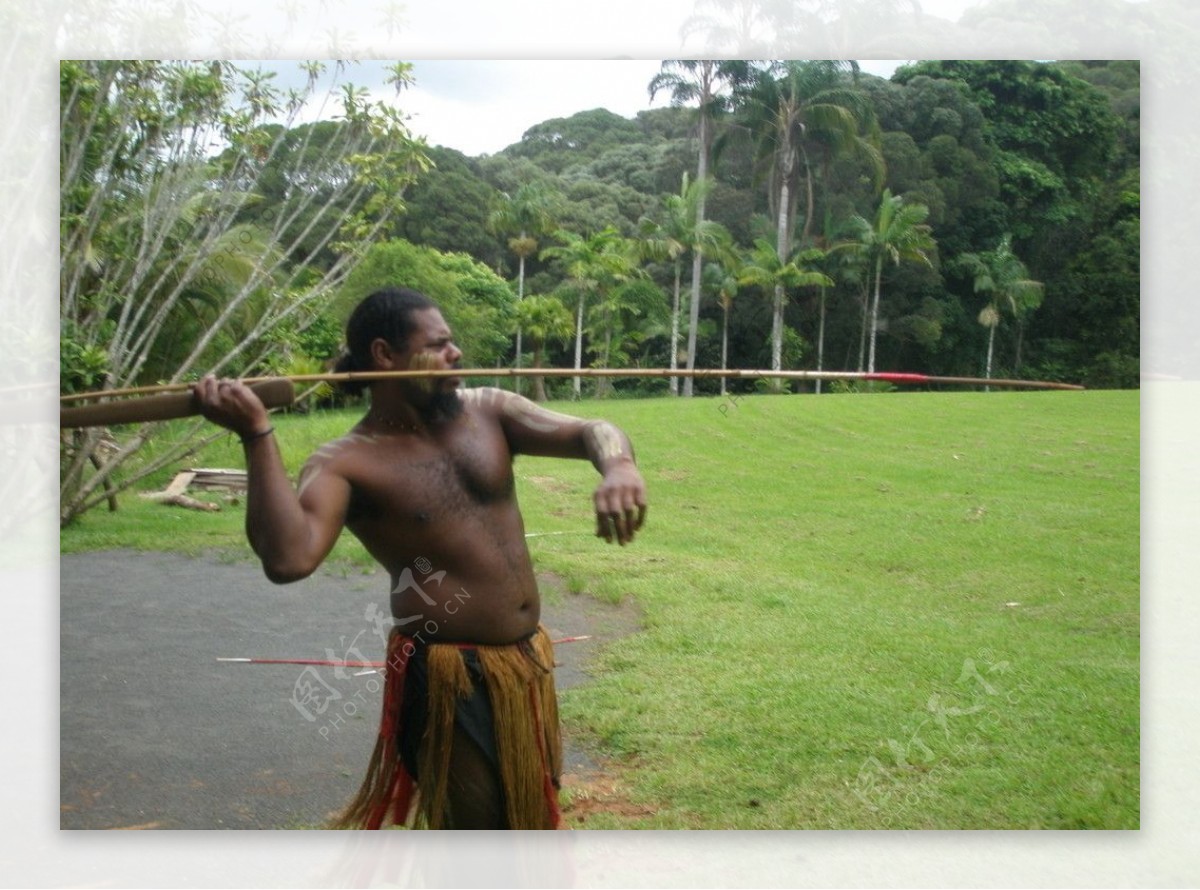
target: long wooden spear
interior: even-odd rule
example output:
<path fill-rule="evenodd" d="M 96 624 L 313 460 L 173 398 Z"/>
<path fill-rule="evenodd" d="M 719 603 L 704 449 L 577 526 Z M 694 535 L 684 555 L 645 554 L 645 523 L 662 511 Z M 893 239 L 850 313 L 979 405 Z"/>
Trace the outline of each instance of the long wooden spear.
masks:
<path fill-rule="evenodd" d="M 1056 390 L 1083 390 L 1080 385 L 1046 381 L 946 376 L 894 372 L 790 371 L 735 369 L 662 369 L 477 368 L 461 369 L 325 373 L 271 377 L 252 377 L 241 380 L 255 391 L 268 407 L 284 407 L 293 401 L 295 384 L 325 382 L 331 383 L 364 382 L 402 378 L 485 378 L 533 376 L 558 377 L 666 378 L 670 377 L 807 380 L 815 381 L 852 380 L 885 382 L 897 385 L 983 385 L 999 387 Z M 163 420 L 197 414 L 198 407 L 191 392 L 192 383 L 177 383 L 61 395 L 60 427 L 68 428 Z M 89 401 L 94 403 L 83 406 L 69 405 L 77 401 Z"/>

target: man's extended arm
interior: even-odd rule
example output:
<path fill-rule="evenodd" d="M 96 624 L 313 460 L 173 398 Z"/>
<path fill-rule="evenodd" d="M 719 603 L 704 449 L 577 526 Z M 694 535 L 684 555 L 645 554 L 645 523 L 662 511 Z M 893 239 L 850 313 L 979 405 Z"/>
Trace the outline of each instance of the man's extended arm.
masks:
<path fill-rule="evenodd" d="M 498 411 L 507 438 L 514 452 L 542 456 L 589 459 L 603 477 L 593 497 L 597 519 L 597 535 L 610 542 L 615 540 L 622 545 L 631 541 L 644 522 L 647 506 L 644 480 L 637 468 L 631 443 L 626 435 L 611 423 L 601 420 L 588 421 L 547 410 L 524 398 L 501 390 L 485 389 L 471 392 L 481 405 Z"/>
<path fill-rule="evenodd" d="M 647 509 L 644 482 L 636 466 L 632 445 L 624 433 L 606 420 L 593 420 L 585 424 L 582 436 L 589 458 L 604 478 L 593 495 L 597 520 L 597 535 L 610 542 L 615 538 L 622 545 L 632 540 L 635 532 L 642 527 Z"/>

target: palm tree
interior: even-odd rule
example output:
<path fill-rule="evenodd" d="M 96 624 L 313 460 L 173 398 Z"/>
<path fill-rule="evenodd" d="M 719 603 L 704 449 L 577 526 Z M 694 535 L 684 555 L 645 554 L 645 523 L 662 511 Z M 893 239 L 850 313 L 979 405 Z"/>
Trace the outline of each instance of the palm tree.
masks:
<path fill-rule="evenodd" d="M 690 248 L 693 256 L 692 276 L 700 274 L 702 283 L 702 270 L 696 263 L 707 255 L 719 261 L 728 256 L 733 250 L 733 238 L 722 223 L 698 218 L 694 229 L 691 234 Z M 699 326 L 699 303 L 703 290 L 693 280 L 692 293 L 692 302 L 689 308 L 689 321 L 686 366 L 689 371 L 694 370 L 697 351 L 697 342 Z M 684 396 L 691 396 L 693 391 L 693 378 L 689 376 L 684 380 Z"/>
<path fill-rule="evenodd" d="M 678 364 L 679 325 L 682 261 L 691 240 L 690 232 L 695 220 L 695 200 L 702 185 L 698 183 L 689 187 L 687 172 L 682 177 L 681 193 L 664 196 L 658 218 L 642 217 L 639 221 L 638 229 L 640 252 L 643 259 L 670 260 L 673 270 L 669 366 L 673 371 Z M 669 381 L 670 393 L 676 396 L 679 392 L 679 378 L 671 377 Z"/>
<path fill-rule="evenodd" d="M 892 195 L 890 189 L 884 189 L 873 223 L 860 216 L 853 217 L 851 224 L 857 235 L 857 247 L 874 265 L 873 279 L 874 287 L 870 316 L 867 373 L 874 373 L 882 274 L 885 257 L 897 266 L 902 261 L 921 262 L 932 267 L 930 253 L 937 247 L 928 225 L 923 224 L 929 213 L 928 207 L 918 203 L 906 203 L 901 195 Z"/>
<path fill-rule="evenodd" d="M 600 342 L 599 347 L 593 346 L 591 352 L 598 353 L 599 367 L 625 367 L 629 359 L 628 347 L 637 345 L 645 336 L 644 330 L 639 330 L 639 321 L 646 320 L 653 326 L 660 316 L 663 296 L 660 287 L 643 274 L 625 275 L 615 286 L 604 289 L 590 312 L 591 319 L 590 334 L 594 342 Z M 599 377 L 596 382 L 596 394 L 603 397 L 611 388 L 611 380 Z"/>
<path fill-rule="evenodd" d="M 877 182 L 882 178 L 883 158 L 876 141 L 873 111 L 865 95 L 844 85 L 845 74 L 857 72 L 857 62 L 832 60 L 796 60 L 770 63 L 738 96 L 747 130 L 757 142 L 759 162 L 766 168 L 769 208 L 775 223 L 777 251 L 781 260 L 786 257 L 794 242 L 794 228 L 803 184 L 806 210 L 800 244 L 810 244 L 815 217 L 815 192 L 812 153 L 819 153 L 826 165 L 838 155 L 852 153 L 866 159 Z"/>
<path fill-rule="evenodd" d="M 665 60 L 659 73 L 651 81 L 648 88 L 651 101 L 660 90 L 670 90 L 672 104 L 679 107 L 696 101 L 698 112 L 698 144 L 697 182 L 706 181 L 712 146 L 714 118 L 729 108 L 729 96 L 725 91 L 747 81 L 751 70 L 749 63 L 738 60 L 710 60 Z M 696 250 L 693 255 L 689 337 L 687 364 L 689 370 L 695 367 L 695 333 L 699 323 L 700 291 L 703 250 Z M 705 219 L 705 196 L 701 194 L 694 209 L 698 230 Z M 683 394 L 690 397 L 693 393 L 693 379 L 685 378 Z"/>
<path fill-rule="evenodd" d="M 1001 320 L 1001 308 L 1007 308 L 1018 325 L 1016 365 L 1020 363 L 1020 331 L 1024 317 L 1041 303 L 1043 284 L 1029 278 L 1027 267 L 1012 251 L 1011 235 L 1005 233 L 996 249 L 980 254 L 965 254 L 958 257 L 955 264 L 973 278 L 975 292 L 987 294 L 989 300 L 978 316 L 979 323 L 989 329 L 985 376 L 989 380 L 992 375 L 995 331 Z"/>
<path fill-rule="evenodd" d="M 728 326 L 734 299 L 738 293 L 741 259 L 731 250 L 719 263 L 709 263 L 706 267 L 706 277 L 715 291 L 722 313 L 721 371 L 728 370 Z M 727 379 L 721 376 L 720 385 L 720 395 L 725 396 L 727 387 Z"/>
<path fill-rule="evenodd" d="M 599 293 L 617 279 L 627 276 L 633 271 L 633 264 L 629 256 L 629 246 L 614 227 L 609 226 L 585 238 L 567 230 L 559 230 L 553 234 L 560 246 L 545 248 L 540 255 L 542 259 L 556 259 L 561 262 L 568 280 L 567 286 L 576 296 L 575 343 L 574 367 L 577 371 L 582 369 L 582 346 L 585 310 L 589 296 Z M 573 378 L 573 396 L 577 399 L 581 396 L 580 377 Z"/>
<path fill-rule="evenodd" d="M 861 289 L 860 294 L 866 294 L 866 289 L 861 286 L 862 277 L 861 270 L 863 258 L 854 252 L 855 243 L 841 239 L 842 231 L 833 221 L 827 208 L 821 234 L 816 238 L 816 246 L 823 250 L 823 267 L 837 282 L 857 284 Z M 819 297 L 819 314 L 816 371 L 824 371 L 824 352 L 827 311 L 827 287 L 821 286 Z M 865 346 L 865 326 L 867 299 L 860 295 L 863 323 L 860 336 L 859 370 L 861 371 Z M 818 379 L 814 387 L 817 394 L 822 393 L 822 381 Z"/>
<path fill-rule="evenodd" d="M 544 346 L 550 341 L 564 341 L 571 336 L 573 327 L 571 315 L 562 302 L 553 297 L 532 294 L 517 304 L 516 309 L 518 324 L 528 335 L 533 350 L 533 365 L 534 369 L 543 367 Z M 541 375 L 533 377 L 533 392 L 535 401 L 546 401 L 544 379 Z"/>
<path fill-rule="evenodd" d="M 670 367 L 673 371 L 678 365 L 682 264 L 683 256 L 691 250 L 694 256 L 724 250 L 731 240 L 728 232 L 721 223 L 697 218 L 696 208 L 711 188 L 712 179 L 690 183 L 688 173 L 683 173 L 680 193 L 664 196 L 658 219 L 643 216 L 639 223 L 641 256 L 648 259 L 670 260 L 673 264 L 674 278 L 671 317 Z M 687 359 L 688 370 L 694 367 L 694 361 L 698 318 L 696 312 L 690 312 Z M 670 380 L 670 392 L 676 396 L 679 391 L 679 379 L 673 376 Z M 693 276 L 697 272 L 693 264 Z"/>
<path fill-rule="evenodd" d="M 557 195 L 542 182 L 535 181 L 522 184 L 513 195 L 503 194 L 488 218 L 488 226 L 494 232 L 514 235 L 508 241 L 509 248 L 518 258 L 518 304 L 524 298 L 525 260 L 536 252 L 538 245 L 538 238 L 554 228 L 558 202 Z M 522 328 L 519 324 L 516 331 L 515 354 L 515 366 L 520 369 L 522 353 Z M 518 377 L 516 391 L 520 390 Z"/>
<path fill-rule="evenodd" d="M 789 288 L 833 285 L 833 280 L 811 266 L 821 257 L 821 252 L 813 249 L 798 251 L 785 261 L 780 259 L 774 245 L 767 239 L 758 238 L 745 260 L 738 278 L 739 283 L 756 285 L 773 293 L 773 318 L 771 339 L 772 359 L 772 371 L 782 371 L 783 314 L 786 303 L 786 293 Z"/>
<path fill-rule="evenodd" d="M 870 307 L 871 275 L 869 269 L 870 261 L 860 240 L 840 240 L 827 247 L 828 268 L 839 283 L 853 290 L 860 314 L 860 332 L 856 370 L 860 372 L 865 370 L 867 337 L 869 325 Z M 852 232 L 856 230 L 852 219 L 849 224 Z"/>
<path fill-rule="evenodd" d="M 824 354 L 826 311 L 826 297 L 828 287 L 835 283 L 831 277 L 827 281 L 818 285 L 819 292 L 816 370 L 819 372 L 824 370 Z M 806 251 L 809 262 L 825 265 L 829 257 L 829 250 L 822 246 L 814 246 Z M 822 381 L 818 378 L 815 383 L 815 392 L 820 395 Z M 822 244 L 826 243 L 825 239 L 821 239 Z"/>

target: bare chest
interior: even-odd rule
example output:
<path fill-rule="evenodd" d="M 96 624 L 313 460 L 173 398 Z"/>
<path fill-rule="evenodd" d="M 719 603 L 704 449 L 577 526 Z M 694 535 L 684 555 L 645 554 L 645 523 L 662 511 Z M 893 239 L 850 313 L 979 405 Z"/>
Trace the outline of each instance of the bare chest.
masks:
<path fill-rule="evenodd" d="M 415 439 L 411 437 L 383 438 L 364 453 L 351 478 L 352 490 L 349 523 L 386 519 L 406 525 L 421 526 L 459 517 L 511 500 L 514 488 L 511 454 L 500 430 L 464 424 L 463 428 L 437 440 Z"/>

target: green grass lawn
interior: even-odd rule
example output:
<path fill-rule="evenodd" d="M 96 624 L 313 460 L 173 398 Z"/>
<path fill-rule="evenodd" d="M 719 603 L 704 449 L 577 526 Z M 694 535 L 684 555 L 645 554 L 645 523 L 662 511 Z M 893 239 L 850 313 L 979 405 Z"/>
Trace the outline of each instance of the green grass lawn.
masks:
<path fill-rule="evenodd" d="M 601 598 L 633 597 L 644 611 L 645 630 L 606 649 L 593 682 L 563 694 L 563 717 L 572 732 L 589 735 L 614 759 L 633 807 L 589 817 L 589 828 L 1137 828 L 1139 824 L 1139 405 L 1137 392 L 1025 393 L 952 392 L 630 401 L 555 405 L 561 411 L 611 419 L 631 434 L 650 493 L 648 524 L 635 544 L 621 549 L 584 534 L 532 537 L 536 565 Z M 214 515 L 166 508 L 126 497 L 117 515 L 95 511 L 61 534 L 63 551 L 122 546 L 244 551 L 239 506 Z M 586 463 L 519 458 L 519 491 L 528 532 L 589 532 L 594 471 Z M 279 420 L 276 425 L 293 470 L 313 446 L 342 432 L 355 417 L 346 413 Z M 240 467 L 240 449 L 226 440 L 196 463 Z M 361 548 L 346 535 L 334 557 L 353 566 L 367 561 Z"/>

